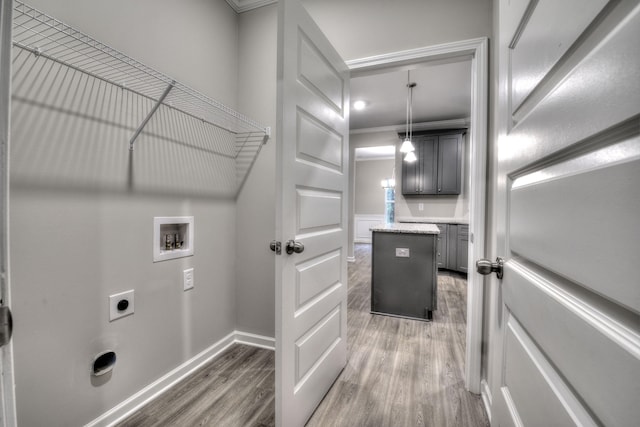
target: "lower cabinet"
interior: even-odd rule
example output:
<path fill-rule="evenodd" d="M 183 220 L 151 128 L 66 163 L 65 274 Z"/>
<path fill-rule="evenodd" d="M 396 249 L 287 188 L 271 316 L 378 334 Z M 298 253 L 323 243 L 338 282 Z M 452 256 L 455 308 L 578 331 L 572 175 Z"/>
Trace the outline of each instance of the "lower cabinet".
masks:
<path fill-rule="evenodd" d="M 371 293 L 371 313 L 386 314 L 417 319 L 432 320 L 432 313 L 437 307 L 437 287 L 436 248 L 437 244 L 436 235 L 411 232 L 373 231 L 372 236 L 372 270 Z"/>
<path fill-rule="evenodd" d="M 469 237 L 468 229 L 468 225 L 457 225 L 458 232 L 457 239 L 457 246 L 456 250 L 457 254 L 456 261 L 456 270 L 461 272 L 468 273 L 468 241 Z"/>
<path fill-rule="evenodd" d="M 468 225 L 454 224 L 436 224 L 440 231 L 437 241 L 437 265 L 438 269 L 447 269 L 467 273 L 468 271 Z"/>
<path fill-rule="evenodd" d="M 437 269 L 448 268 L 447 262 L 448 254 L 447 250 L 448 244 L 448 232 L 449 224 L 436 224 L 439 229 L 440 233 L 437 238 Z"/>

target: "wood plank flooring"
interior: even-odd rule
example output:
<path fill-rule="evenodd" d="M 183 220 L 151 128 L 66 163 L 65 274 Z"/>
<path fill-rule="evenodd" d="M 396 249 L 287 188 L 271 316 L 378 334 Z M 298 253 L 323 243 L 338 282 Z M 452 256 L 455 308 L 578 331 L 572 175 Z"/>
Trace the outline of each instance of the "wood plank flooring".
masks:
<path fill-rule="evenodd" d="M 330 426 L 435 426 L 489 426 L 488 420 L 480 397 L 467 392 L 464 387 L 464 366 L 466 331 L 466 276 L 457 273 L 440 271 L 438 277 L 438 310 L 434 311 L 433 322 L 427 322 L 370 314 L 370 245 L 356 245 L 356 263 L 349 266 L 348 335 L 348 364 L 307 424 L 311 427 Z"/>
<path fill-rule="evenodd" d="M 119 424 L 120 427 L 150 427 L 171 426 L 180 427 L 203 426 L 275 426 L 275 360 L 273 351 L 237 344 L 232 346 L 215 359 Z"/>
<path fill-rule="evenodd" d="M 438 277 L 438 310 L 434 312 L 433 323 L 370 314 L 370 245 L 356 245 L 356 263 L 349 264 L 348 323 L 348 364 L 309 421 L 308 427 L 347 426 L 377 427 L 428 426 L 457 426 L 472 427 L 489 425 L 480 397 L 467 392 L 464 387 L 464 367 L 466 312 L 466 277 L 455 273 L 441 272 Z M 274 426 L 274 353 L 270 351 L 236 344 L 200 370 L 124 421 L 121 426 Z"/>

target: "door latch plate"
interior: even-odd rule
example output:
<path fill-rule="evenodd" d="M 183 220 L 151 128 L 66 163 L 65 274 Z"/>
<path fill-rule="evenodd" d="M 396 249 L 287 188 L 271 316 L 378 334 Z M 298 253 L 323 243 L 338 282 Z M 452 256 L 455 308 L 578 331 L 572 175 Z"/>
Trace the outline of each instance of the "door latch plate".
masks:
<path fill-rule="evenodd" d="M 6 306 L 2 306 L 0 309 L 0 347 L 1 347 L 9 343 L 12 335 L 13 323 L 12 315 L 10 309 Z"/>
<path fill-rule="evenodd" d="M 280 241 L 278 241 L 274 240 L 270 242 L 270 249 L 278 255 L 281 255 L 282 249 L 282 245 Z"/>

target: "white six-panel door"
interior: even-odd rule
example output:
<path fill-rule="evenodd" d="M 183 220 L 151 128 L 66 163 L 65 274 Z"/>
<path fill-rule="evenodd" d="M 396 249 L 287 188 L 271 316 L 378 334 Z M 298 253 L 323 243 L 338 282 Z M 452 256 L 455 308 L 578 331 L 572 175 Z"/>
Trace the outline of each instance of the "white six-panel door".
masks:
<path fill-rule="evenodd" d="M 277 152 L 278 190 L 276 235 L 282 243 L 282 254 L 276 258 L 276 424 L 280 426 L 303 426 L 346 364 L 347 270 L 346 266 L 347 224 L 349 73 L 345 64 L 297 0 L 281 0 L 279 4 L 278 43 L 278 101 Z M 286 243 L 289 239 L 304 245 L 304 252 L 287 254 Z"/>
<path fill-rule="evenodd" d="M 507 259 L 501 286 L 500 345 L 496 350 L 498 381 L 493 388 L 493 426 L 637 426 L 640 419 L 640 135 L 640 6 L 638 1 L 575 0 L 499 1 L 499 81 L 497 214 L 498 238 L 495 254 Z"/>

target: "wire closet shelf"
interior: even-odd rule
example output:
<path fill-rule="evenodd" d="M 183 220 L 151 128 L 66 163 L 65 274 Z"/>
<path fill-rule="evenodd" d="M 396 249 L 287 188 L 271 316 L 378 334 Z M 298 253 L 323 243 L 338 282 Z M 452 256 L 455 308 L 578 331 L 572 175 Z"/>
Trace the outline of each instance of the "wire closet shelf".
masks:
<path fill-rule="evenodd" d="M 12 38 L 14 47 L 31 54 L 38 58 L 49 60 L 131 93 L 145 99 L 152 106 L 142 119 L 129 140 L 129 148 L 133 151 L 136 140 L 157 111 L 161 107 L 186 115 L 191 120 L 232 134 L 235 140 L 234 153 L 229 155 L 240 161 L 238 175 L 241 187 L 262 146 L 270 138 L 270 128 L 266 127 L 225 105 L 120 52 L 56 19 L 20 1 L 14 1 Z"/>

